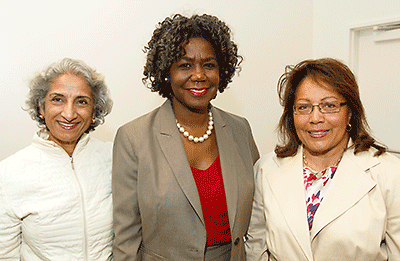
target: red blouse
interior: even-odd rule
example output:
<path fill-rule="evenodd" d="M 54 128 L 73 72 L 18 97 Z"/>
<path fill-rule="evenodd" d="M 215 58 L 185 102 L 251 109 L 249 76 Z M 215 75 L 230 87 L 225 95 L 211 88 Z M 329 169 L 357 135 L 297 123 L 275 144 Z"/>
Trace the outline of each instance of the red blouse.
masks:
<path fill-rule="evenodd" d="M 219 156 L 217 158 L 209 168 L 205 170 L 201 170 L 191 167 L 193 175 L 198 191 L 202 208 L 207 234 L 207 246 L 211 246 L 226 243 L 228 243 L 231 239 L 226 199 Z"/>

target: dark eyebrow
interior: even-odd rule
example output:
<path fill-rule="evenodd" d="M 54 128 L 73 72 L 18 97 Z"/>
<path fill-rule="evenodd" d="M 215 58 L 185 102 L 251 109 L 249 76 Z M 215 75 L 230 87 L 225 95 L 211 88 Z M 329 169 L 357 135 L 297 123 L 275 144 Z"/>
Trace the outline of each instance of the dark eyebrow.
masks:
<path fill-rule="evenodd" d="M 64 95 L 59 93 L 50 93 L 49 96 L 63 96 L 64 98 Z"/>
<path fill-rule="evenodd" d="M 338 98 L 333 96 L 329 96 L 324 98 L 323 97 L 322 102 L 323 100 L 332 99 L 332 98 L 338 100 Z"/>
<path fill-rule="evenodd" d="M 205 61 L 207 62 L 213 60 L 215 60 L 217 63 L 217 59 L 214 57 L 208 57 L 210 58 L 206 58 Z"/>
<path fill-rule="evenodd" d="M 340 99 L 334 96 L 330 96 L 326 97 L 322 99 L 321 98 L 321 102 L 323 102 L 329 99 L 334 99 L 338 101 L 340 100 Z M 311 104 L 311 101 L 308 99 L 304 98 L 300 98 L 299 100 L 298 98 L 298 102 L 307 102 Z"/>
<path fill-rule="evenodd" d="M 180 57 L 178 60 L 178 61 L 181 60 L 187 61 L 191 61 L 194 59 L 187 57 L 182 56 L 184 57 Z"/>
<path fill-rule="evenodd" d="M 179 60 L 189 61 L 193 61 L 195 59 L 190 57 L 184 56 L 182 56 Z M 204 61 L 207 62 L 213 60 L 215 60 L 217 63 L 217 59 L 214 57 L 207 57 L 209 58 L 205 58 Z"/>
<path fill-rule="evenodd" d="M 78 96 L 77 99 L 85 98 L 91 100 L 93 99 L 88 96 L 85 96 L 81 95 L 83 96 Z"/>

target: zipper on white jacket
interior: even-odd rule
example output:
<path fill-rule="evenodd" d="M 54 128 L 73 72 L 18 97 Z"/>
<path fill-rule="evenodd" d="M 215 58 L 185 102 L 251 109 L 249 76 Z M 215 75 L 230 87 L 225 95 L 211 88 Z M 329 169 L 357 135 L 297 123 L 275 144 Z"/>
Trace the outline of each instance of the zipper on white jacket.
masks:
<path fill-rule="evenodd" d="M 87 228 L 86 211 L 86 207 L 83 195 L 83 190 L 80 182 L 74 167 L 73 157 L 70 157 L 71 166 L 75 176 L 79 189 L 79 195 L 81 203 L 82 209 L 82 217 L 83 227 L 84 237 L 83 248 L 84 260 L 88 260 L 88 245 Z"/>
<path fill-rule="evenodd" d="M 74 166 L 73 157 L 70 157 L 70 159 L 72 170 L 75 170 Z"/>

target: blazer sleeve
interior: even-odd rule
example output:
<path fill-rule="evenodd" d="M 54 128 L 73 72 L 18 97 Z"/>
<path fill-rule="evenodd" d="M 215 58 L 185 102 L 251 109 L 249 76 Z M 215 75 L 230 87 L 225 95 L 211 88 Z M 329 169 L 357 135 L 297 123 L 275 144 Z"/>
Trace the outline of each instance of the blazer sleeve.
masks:
<path fill-rule="evenodd" d="M 0 260 L 20 260 L 20 250 L 22 238 L 21 237 L 21 220 L 17 216 L 12 210 L 10 206 L 9 202 L 3 183 L 1 177 L 5 175 L 3 166 L 0 166 Z"/>
<path fill-rule="evenodd" d="M 384 198 L 386 203 L 387 215 L 387 224 L 386 235 L 385 239 L 388 252 L 388 260 L 400 260 L 400 161 L 392 155 L 386 155 L 387 160 L 388 164 L 381 164 L 386 167 L 382 167 L 380 171 L 383 177 L 386 177 L 380 181 L 384 183 Z"/>
<path fill-rule="evenodd" d="M 253 164 L 253 165 L 257 162 L 260 157 L 258 148 L 257 147 L 253 136 L 252 133 L 250 125 L 247 120 L 248 119 L 245 119 L 247 128 L 248 128 L 249 137 L 250 141 L 249 142 L 252 156 Z"/>
<path fill-rule="evenodd" d="M 253 204 L 252 211 L 248 233 L 246 243 L 245 241 L 246 255 L 246 259 L 249 261 L 268 260 L 268 253 L 266 245 L 266 218 L 264 214 L 263 191 L 263 181 L 262 183 L 263 175 L 263 170 L 261 166 L 262 159 L 257 161 L 254 167 L 255 177 L 255 188 Z"/>
<path fill-rule="evenodd" d="M 134 152 L 131 138 L 135 136 L 128 132 L 126 128 L 122 127 L 117 132 L 114 143 L 113 154 L 112 180 L 113 202 L 113 220 L 115 237 L 113 244 L 114 261 L 127 260 L 139 260 L 137 256 L 142 239 L 141 229 L 142 229 L 141 219 L 138 202 L 138 159 Z"/>

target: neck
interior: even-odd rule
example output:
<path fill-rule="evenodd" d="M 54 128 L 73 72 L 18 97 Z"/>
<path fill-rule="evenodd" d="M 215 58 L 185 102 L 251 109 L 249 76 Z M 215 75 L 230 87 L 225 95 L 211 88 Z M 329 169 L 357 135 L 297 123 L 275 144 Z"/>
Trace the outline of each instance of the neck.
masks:
<path fill-rule="evenodd" d="M 76 142 L 75 144 L 72 144 L 62 143 L 55 141 L 58 145 L 60 145 L 69 156 L 72 157 L 72 155 L 76 146 Z"/>
<path fill-rule="evenodd" d="M 186 126 L 197 127 L 202 126 L 208 123 L 209 118 L 208 113 L 208 108 L 198 109 L 200 110 L 194 109 L 190 109 L 179 102 L 172 99 L 171 104 L 172 102 L 172 107 L 176 120 L 180 123 Z"/>
<path fill-rule="evenodd" d="M 80 138 L 76 141 L 70 142 L 65 142 L 56 138 L 50 133 L 48 140 L 54 141 L 57 144 L 65 150 L 70 157 L 72 157 L 72 155 L 77 144 Z"/>
<path fill-rule="evenodd" d="M 341 149 L 334 152 L 336 153 L 316 154 L 311 153 L 305 149 L 303 151 L 303 156 L 304 164 L 313 170 L 319 172 L 329 167 L 333 166 L 337 166 L 341 159 L 343 155 L 345 149 Z"/>

